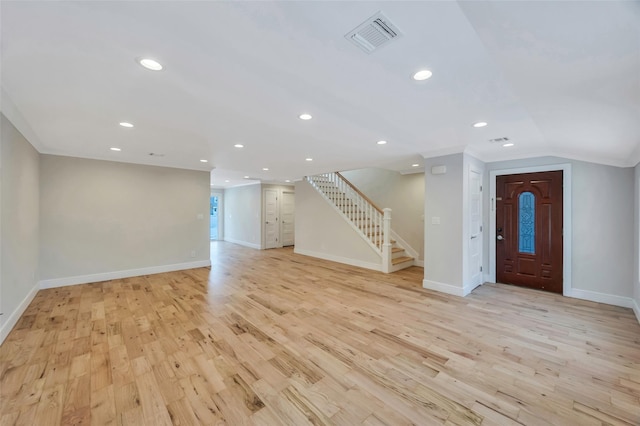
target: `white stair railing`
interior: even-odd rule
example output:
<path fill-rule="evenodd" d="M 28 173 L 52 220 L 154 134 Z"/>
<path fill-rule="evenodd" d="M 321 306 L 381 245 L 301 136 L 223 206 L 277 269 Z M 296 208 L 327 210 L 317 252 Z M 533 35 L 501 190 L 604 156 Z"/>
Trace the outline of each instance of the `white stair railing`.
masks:
<path fill-rule="evenodd" d="M 377 207 L 353 185 L 340 174 L 341 173 L 328 173 L 312 176 L 307 176 L 306 180 L 340 211 L 352 224 L 369 243 L 383 258 L 383 271 L 388 272 L 391 256 L 390 230 L 391 222 L 391 209 L 382 210 Z"/>

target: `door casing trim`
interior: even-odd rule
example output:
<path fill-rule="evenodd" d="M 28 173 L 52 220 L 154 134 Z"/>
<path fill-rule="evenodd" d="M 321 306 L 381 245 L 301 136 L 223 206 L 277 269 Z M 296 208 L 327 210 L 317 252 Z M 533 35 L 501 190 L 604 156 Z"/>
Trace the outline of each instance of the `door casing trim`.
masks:
<path fill-rule="evenodd" d="M 570 163 L 562 163 L 549 165 L 529 167 L 494 170 L 490 170 L 489 185 L 489 263 L 488 267 L 489 271 L 486 278 L 488 282 L 496 283 L 496 211 L 495 207 L 496 189 L 496 180 L 497 176 L 516 174 L 555 171 L 563 171 L 563 296 L 572 296 L 572 269 L 571 271 L 572 249 L 571 245 L 572 237 L 572 208 L 572 176 Z"/>

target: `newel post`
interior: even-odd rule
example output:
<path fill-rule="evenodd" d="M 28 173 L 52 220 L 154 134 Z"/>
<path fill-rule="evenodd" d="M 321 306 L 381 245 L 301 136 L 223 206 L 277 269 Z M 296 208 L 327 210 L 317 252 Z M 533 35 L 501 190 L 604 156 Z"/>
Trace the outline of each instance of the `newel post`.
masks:
<path fill-rule="evenodd" d="M 385 274 L 391 272 L 392 262 L 392 247 L 390 235 L 391 229 L 391 214 L 392 210 L 389 208 L 383 208 L 383 234 L 382 257 L 382 270 Z"/>

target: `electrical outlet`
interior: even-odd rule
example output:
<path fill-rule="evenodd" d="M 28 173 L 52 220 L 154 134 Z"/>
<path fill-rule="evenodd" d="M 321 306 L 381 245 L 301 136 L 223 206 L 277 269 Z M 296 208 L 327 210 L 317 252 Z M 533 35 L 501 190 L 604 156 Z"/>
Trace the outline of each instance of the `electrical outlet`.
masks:
<path fill-rule="evenodd" d="M 196 251 L 194 250 L 192 250 L 190 254 L 191 257 L 194 258 L 196 257 Z"/>

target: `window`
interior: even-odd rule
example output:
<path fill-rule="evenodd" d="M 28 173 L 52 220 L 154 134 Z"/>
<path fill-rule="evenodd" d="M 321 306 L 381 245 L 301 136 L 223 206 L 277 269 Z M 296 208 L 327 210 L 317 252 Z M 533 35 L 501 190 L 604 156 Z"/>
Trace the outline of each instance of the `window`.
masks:
<path fill-rule="evenodd" d="M 535 195 L 530 192 L 522 192 L 518 198 L 518 218 L 519 240 L 519 253 L 535 254 Z"/>

